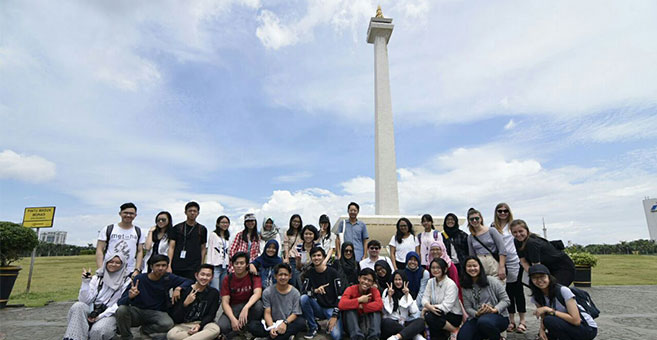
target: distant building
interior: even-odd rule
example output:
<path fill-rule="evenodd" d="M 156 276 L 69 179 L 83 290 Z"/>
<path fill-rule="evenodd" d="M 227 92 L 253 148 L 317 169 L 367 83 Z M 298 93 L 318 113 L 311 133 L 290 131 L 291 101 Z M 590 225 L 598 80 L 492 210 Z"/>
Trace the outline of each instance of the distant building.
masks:
<path fill-rule="evenodd" d="M 650 237 L 650 240 L 657 241 L 657 198 L 652 198 L 646 197 L 643 201 L 643 203 L 646 219 Z"/>
<path fill-rule="evenodd" d="M 67 232 L 63 231 L 49 231 L 43 232 L 43 231 L 39 233 L 39 241 L 42 241 L 47 243 L 60 244 L 65 244 L 66 240 Z"/>

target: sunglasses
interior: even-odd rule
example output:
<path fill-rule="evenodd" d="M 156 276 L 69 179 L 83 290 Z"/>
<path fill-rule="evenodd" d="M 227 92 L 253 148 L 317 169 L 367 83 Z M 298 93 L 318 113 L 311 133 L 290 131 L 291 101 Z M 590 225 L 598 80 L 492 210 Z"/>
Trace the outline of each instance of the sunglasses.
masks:
<path fill-rule="evenodd" d="M 370 250 L 380 250 L 380 247 L 369 247 Z"/>
<path fill-rule="evenodd" d="M 167 219 L 165 218 L 159 218 L 158 217 L 157 222 L 167 222 Z"/>
<path fill-rule="evenodd" d="M 345 252 L 343 253 L 353 253 L 353 250 L 349 249 L 347 249 L 343 251 Z"/>
<path fill-rule="evenodd" d="M 509 212 L 510 211 L 505 209 L 504 209 L 497 210 L 497 213 L 504 214 L 508 214 Z"/>
<path fill-rule="evenodd" d="M 473 217 L 468 219 L 471 221 L 479 221 L 480 219 L 480 217 Z"/>

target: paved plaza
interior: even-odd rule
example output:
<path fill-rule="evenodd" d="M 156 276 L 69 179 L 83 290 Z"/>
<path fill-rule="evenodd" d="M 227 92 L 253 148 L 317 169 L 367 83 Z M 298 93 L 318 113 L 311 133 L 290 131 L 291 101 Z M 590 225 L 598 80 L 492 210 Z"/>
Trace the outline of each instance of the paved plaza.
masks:
<path fill-rule="evenodd" d="M 657 340 L 657 286 L 605 286 L 587 288 L 601 311 L 601 316 L 595 320 L 599 325 L 598 340 Z M 53 303 L 45 307 L 33 308 L 7 308 L 0 311 L 0 340 L 49 340 L 62 339 L 66 326 L 67 311 L 73 302 Z M 508 340 L 535 339 L 538 326 L 537 320 L 533 317 L 528 317 L 528 332 L 524 334 L 508 334 Z M 325 335 L 321 334 L 316 339 L 328 339 Z M 140 339 L 135 327 L 134 332 L 136 339 Z M 535 308 L 529 307 L 529 314 Z M 301 335 L 296 339 L 304 339 Z"/>

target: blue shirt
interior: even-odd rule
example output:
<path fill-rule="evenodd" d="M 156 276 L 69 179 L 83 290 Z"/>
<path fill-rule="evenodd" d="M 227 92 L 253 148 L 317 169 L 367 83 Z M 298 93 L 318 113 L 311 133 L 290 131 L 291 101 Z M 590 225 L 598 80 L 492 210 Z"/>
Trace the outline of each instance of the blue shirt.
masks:
<path fill-rule="evenodd" d="M 131 305 L 142 309 L 166 311 L 168 295 L 169 289 L 179 287 L 186 288 L 192 285 L 194 281 L 167 272 L 160 280 L 154 281 L 148 278 L 148 274 L 142 273 L 133 278 L 133 282 L 139 281 L 138 287 L 139 293 L 134 299 L 129 299 L 129 292 L 132 285 L 129 284 L 119 300 L 117 305 Z"/>
<path fill-rule="evenodd" d="M 347 242 L 352 242 L 354 246 L 354 254 L 356 261 L 360 261 L 364 255 L 363 241 L 369 238 L 367 228 L 365 223 L 358 220 L 353 224 L 348 220 L 343 221 L 345 222 L 339 225 L 338 233 L 343 233 L 343 226 L 345 227 L 344 234 L 344 240 L 341 240 L 342 243 Z"/>

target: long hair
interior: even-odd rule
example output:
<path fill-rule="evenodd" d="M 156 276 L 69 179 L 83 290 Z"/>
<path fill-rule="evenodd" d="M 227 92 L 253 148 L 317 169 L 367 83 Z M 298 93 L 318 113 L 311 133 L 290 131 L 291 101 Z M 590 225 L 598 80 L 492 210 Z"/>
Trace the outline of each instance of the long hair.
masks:
<path fill-rule="evenodd" d="M 167 211 L 161 211 L 156 215 L 155 220 L 155 221 L 157 225 L 157 220 L 159 216 L 163 214 L 167 216 L 168 220 L 168 222 L 166 226 L 165 227 L 165 232 L 169 231 L 172 227 L 172 219 L 171 214 Z M 153 233 L 154 235 L 156 234 L 154 233 Z"/>
<path fill-rule="evenodd" d="M 431 229 L 434 230 L 435 228 L 433 222 L 434 222 L 432 216 L 429 214 L 423 214 L 421 218 L 421 222 L 423 222 L 427 221 L 431 223 Z"/>
<path fill-rule="evenodd" d="M 525 221 L 521 219 L 511 220 L 509 227 L 510 231 L 513 227 L 518 226 L 526 230 L 528 236 L 523 242 L 522 240 L 521 247 L 517 250 L 524 251 L 530 238 L 531 237 L 538 238 L 542 238 L 538 235 L 530 232 L 527 225 Z"/>
<path fill-rule="evenodd" d="M 244 228 L 242 234 L 242 239 L 244 242 L 248 242 L 250 238 L 252 242 L 253 241 L 259 241 L 259 235 L 257 231 L 257 220 L 254 220 L 255 224 L 254 227 L 250 233 L 250 237 L 249 236 L 249 231 L 246 225 L 246 221 L 244 221 Z"/>
<path fill-rule="evenodd" d="M 469 230 L 471 234 L 475 234 L 475 232 L 474 228 L 470 223 L 470 216 L 476 214 L 477 214 L 480 219 L 480 225 L 483 226 L 484 226 L 484 222 L 483 217 L 480 211 L 479 211 L 474 208 L 470 208 L 468 211 L 466 216 Z"/>
<path fill-rule="evenodd" d="M 480 270 L 476 280 L 476 284 L 480 287 L 484 287 L 488 286 L 488 282 L 484 268 L 482 263 L 478 257 L 474 256 L 468 256 L 463 263 L 463 269 L 462 276 L 460 279 L 460 283 L 462 288 L 472 288 L 474 281 L 472 277 L 467 273 L 467 261 L 473 260 L 477 262 Z"/>
<path fill-rule="evenodd" d="M 216 226 L 214 232 L 220 237 L 222 237 L 222 232 L 224 233 L 223 237 L 227 240 L 229 240 L 230 234 L 229 228 L 224 231 L 219 227 L 221 220 L 226 219 L 230 224 L 230 220 L 226 215 L 222 215 L 217 218 L 216 222 Z"/>
<path fill-rule="evenodd" d="M 409 234 L 414 236 L 414 232 L 413 229 L 412 224 L 408 218 L 402 217 L 397 221 L 396 226 L 396 232 L 395 239 L 399 245 L 400 244 L 401 244 L 403 240 L 403 235 L 405 234 L 400 231 L 400 222 L 403 221 L 407 224 L 408 228 Z"/>
<path fill-rule="evenodd" d="M 331 236 L 331 229 L 330 220 L 328 216 L 324 214 L 320 216 L 320 221 L 324 218 L 322 217 L 325 217 L 327 221 L 324 223 L 328 223 L 326 234 L 323 238 L 323 240 L 329 240 Z M 323 232 L 323 228 L 321 225 L 322 223 L 320 222 L 319 225 L 319 231 L 321 236 L 321 232 Z"/>
<path fill-rule="evenodd" d="M 289 227 L 286 233 L 289 236 L 294 236 L 295 232 L 297 235 L 301 235 L 301 231 L 303 224 L 301 217 L 299 214 L 294 214 L 290 217 L 289 226 Z M 296 232 L 294 229 L 292 226 L 292 220 L 296 218 L 299 218 L 300 221 L 299 226 L 296 230 Z"/>
<path fill-rule="evenodd" d="M 399 306 L 399 301 L 404 295 L 402 289 L 397 287 L 394 283 L 395 276 L 399 275 L 402 280 L 402 288 L 404 283 L 408 283 L 408 280 L 404 271 L 402 270 L 395 270 L 392 275 L 392 282 L 393 292 L 387 292 L 392 295 L 393 301 L 393 312 L 398 310 Z M 381 291 L 387 287 L 380 287 L 380 291 Z"/>
<path fill-rule="evenodd" d="M 437 263 L 439 266 L 441 270 L 442 274 L 441 278 L 447 276 L 448 272 L 448 268 L 449 268 L 446 261 L 444 259 L 440 258 L 433 258 L 429 265 L 429 272 L 432 276 L 434 274 L 432 273 L 431 272 L 431 266 L 433 263 Z"/>
<path fill-rule="evenodd" d="M 548 290 L 548 301 L 545 300 L 545 296 L 546 297 L 541 289 L 534 285 L 534 284 L 530 277 L 529 283 L 529 287 L 531 291 L 531 295 L 540 306 L 546 306 L 549 304 L 551 305 L 558 293 L 559 287 L 557 278 L 550 274 L 548 274 L 549 281 Z"/>
<path fill-rule="evenodd" d="M 511 210 L 508 204 L 507 204 L 503 202 L 496 205 L 494 213 L 494 221 L 493 223 L 496 230 L 501 234 L 503 234 L 503 228 L 504 226 L 500 220 L 497 213 L 497 210 L 501 208 L 506 208 L 508 211 L 507 223 L 509 223 L 514 220 L 513 219 L 513 215 Z"/>

